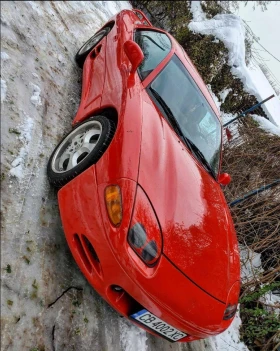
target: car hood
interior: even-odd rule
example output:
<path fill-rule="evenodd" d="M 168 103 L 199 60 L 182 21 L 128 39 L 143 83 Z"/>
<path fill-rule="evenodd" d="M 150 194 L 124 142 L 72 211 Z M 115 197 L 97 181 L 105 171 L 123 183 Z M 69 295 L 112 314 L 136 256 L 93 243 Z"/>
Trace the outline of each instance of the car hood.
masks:
<path fill-rule="evenodd" d="M 236 236 L 231 217 L 223 194 L 219 185 L 190 153 L 164 119 L 157 114 L 153 105 L 144 101 L 144 109 L 140 164 L 138 181 L 151 201 L 159 221 L 163 235 L 163 254 L 189 279 L 199 286 L 209 294 L 226 303 L 228 293 L 233 283 L 239 279 L 239 257 Z"/>

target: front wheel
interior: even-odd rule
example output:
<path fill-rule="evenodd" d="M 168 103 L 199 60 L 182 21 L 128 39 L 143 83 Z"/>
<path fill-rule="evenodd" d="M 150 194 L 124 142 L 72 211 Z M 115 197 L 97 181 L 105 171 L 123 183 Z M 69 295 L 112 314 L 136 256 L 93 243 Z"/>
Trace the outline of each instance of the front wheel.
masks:
<path fill-rule="evenodd" d="M 113 137 L 115 130 L 115 123 L 103 116 L 96 116 L 86 120 L 77 126 L 70 132 L 66 135 L 53 152 L 49 160 L 47 168 L 47 173 L 50 184 L 56 187 L 61 187 L 67 183 L 99 160 L 109 145 Z"/>

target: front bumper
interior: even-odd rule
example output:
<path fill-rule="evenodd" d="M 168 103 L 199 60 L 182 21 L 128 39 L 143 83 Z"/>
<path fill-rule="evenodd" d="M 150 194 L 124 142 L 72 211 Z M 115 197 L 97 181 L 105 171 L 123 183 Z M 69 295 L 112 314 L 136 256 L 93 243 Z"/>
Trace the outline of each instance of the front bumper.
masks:
<path fill-rule="evenodd" d="M 207 294 L 178 271 L 163 254 L 155 268 L 148 268 L 141 262 L 127 244 L 126 235 L 129 225 L 133 207 L 134 197 L 136 190 L 136 183 L 128 179 L 121 179 L 117 182 L 124 191 L 123 196 L 124 215 L 122 225 L 117 229 L 112 227 L 107 217 L 103 196 L 106 184 L 97 185 L 96 179 L 95 166 L 92 166 L 61 189 L 58 194 L 60 211 L 65 234 L 71 251 L 79 267 L 89 282 L 100 295 L 115 309 L 127 318 L 138 309 L 145 308 L 166 322 L 191 336 L 179 340 L 185 342 L 217 334 L 226 329 L 231 321 L 222 321 L 225 305 Z M 123 291 L 115 291 L 111 288 L 116 285 L 122 287 Z"/>

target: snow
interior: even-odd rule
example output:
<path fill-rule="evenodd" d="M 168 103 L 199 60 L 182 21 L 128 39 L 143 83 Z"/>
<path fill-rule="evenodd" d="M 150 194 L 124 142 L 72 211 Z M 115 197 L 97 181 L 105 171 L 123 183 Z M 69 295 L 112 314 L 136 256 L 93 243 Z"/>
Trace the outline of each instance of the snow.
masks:
<path fill-rule="evenodd" d="M 245 46 L 244 42 L 245 38 L 245 30 L 243 25 L 238 16 L 234 15 L 223 14 L 219 14 L 215 16 L 211 19 L 207 19 L 201 15 L 199 20 L 198 12 L 203 12 L 199 1 L 192 1 L 191 6 L 191 10 L 194 15 L 195 12 L 194 20 L 188 25 L 189 29 L 193 31 L 198 33 L 212 35 L 223 42 L 228 49 L 229 53 L 228 64 L 231 66 L 243 66 L 245 61 Z"/>
<path fill-rule="evenodd" d="M 253 279 L 257 280 L 259 275 L 263 272 L 262 264 L 261 259 L 261 253 L 257 253 L 248 248 L 241 244 L 239 247 L 240 252 L 241 268 L 241 278 L 243 283 L 249 282 Z M 264 304 L 264 307 L 267 311 L 272 312 L 279 316 L 280 312 L 280 299 L 279 292 L 277 295 L 271 291 L 269 291 L 259 298 L 259 301 Z M 262 288 L 265 285 L 261 285 Z M 257 116 L 258 118 L 262 117 Z"/>
<path fill-rule="evenodd" d="M 264 304 L 264 308 L 268 311 L 272 311 L 278 316 L 280 313 L 280 295 L 277 295 L 270 291 L 271 292 L 268 292 L 259 299 L 260 302 Z"/>
<path fill-rule="evenodd" d="M 276 126 L 280 126 L 280 100 L 276 93 L 272 87 L 262 71 L 258 65 L 254 65 L 250 64 L 248 68 L 248 72 L 251 79 L 252 84 L 257 87 L 257 91 L 255 95 L 259 101 L 263 100 L 272 95 L 276 96 L 275 97 L 263 104 L 262 107 L 267 114 L 272 123 L 276 125 Z"/>
<path fill-rule="evenodd" d="M 221 103 L 218 98 L 214 93 L 211 88 L 211 85 L 208 84 L 207 87 L 210 94 L 220 113 L 221 113 L 220 109 Z"/>
<path fill-rule="evenodd" d="M 211 88 L 211 85 L 208 84 L 207 86 L 208 90 L 218 109 L 221 115 L 222 123 L 224 124 L 229 121 L 236 117 L 236 114 L 225 113 L 222 111 L 221 110 L 221 106 L 224 101 L 226 98 L 226 97 L 231 90 L 229 87 L 229 89 L 225 89 L 219 94 L 220 98 L 220 101 L 219 99 L 214 93 Z M 238 132 L 237 127 L 232 125 L 231 128 L 234 127 L 234 130 L 237 134 Z"/>
<path fill-rule="evenodd" d="M 36 107 L 42 105 L 40 94 L 41 93 L 41 89 L 36 85 L 32 83 L 29 83 L 30 86 L 32 90 L 32 94 L 33 94 L 30 99 L 31 103 L 36 106 Z"/>
<path fill-rule="evenodd" d="M 263 117 L 261 117 L 257 115 L 252 115 L 254 120 L 258 123 L 260 127 L 269 133 L 272 134 L 279 136 L 280 136 L 280 127 L 278 127 L 273 124 L 269 121 Z"/>
<path fill-rule="evenodd" d="M 207 19 L 205 14 L 202 9 L 200 3 L 200 1 L 192 1 L 191 4 L 191 10 L 193 17 L 193 22 L 191 23 L 197 22 L 201 22 L 206 20 Z"/>
<path fill-rule="evenodd" d="M 248 248 L 243 245 L 240 245 L 239 248 L 240 252 L 241 268 L 241 278 L 243 283 L 245 283 L 249 281 L 254 278 L 255 279 L 257 278 L 259 274 L 264 271 L 263 270 L 261 260 L 261 254 L 255 252 Z"/>
<path fill-rule="evenodd" d="M 11 58 L 9 56 L 6 52 L 1 52 L 1 61 L 5 62 L 6 61 Z"/>
<path fill-rule="evenodd" d="M 121 319 L 119 324 L 120 328 L 121 336 L 121 340 L 122 350 L 125 351 L 130 351 L 134 350 L 141 351 L 146 351 L 147 349 L 147 343 L 146 345 L 147 337 L 145 331 L 134 325 L 133 325 L 124 319 Z"/>
<path fill-rule="evenodd" d="M 229 88 L 225 88 L 224 90 L 219 93 L 220 99 L 221 99 L 221 103 L 223 103 L 231 90 L 233 89 Z"/>
<path fill-rule="evenodd" d="M 26 153 L 23 147 L 22 149 L 21 147 L 19 156 L 13 161 L 11 165 L 13 168 L 10 169 L 9 174 L 14 177 L 18 178 L 19 180 L 23 178 L 24 158 L 26 154 Z"/>
<path fill-rule="evenodd" d="M 3 103 L 4 102 L 6 98 L 7 86 L 6 81 L 1 78 L 1 103 Z"/>
<path fill-rule="evenodd" d="M 39 79 L 39 75 L 33 72 L 32 75 L 35 79 Z"/>
<path fill-rule="evenodd" d="M 239 307 L 238 309 L 234 319 L 232 323 L 228 329 L 222 333 L 216 336 L 209 338 L 210 340 L 210 344 L 209 346 L 213 349 L 210 351 L 214 350 L 219 351 L 229 351 L 233 350 L 244 351 L 249 351 L 247 347 L 240 339 L 239 333 L 239 329 L 241 325 L 241 319 L 239 313 Z"/>
<path fill-rule="evenodd" d="M 112 14 L 116 13 L 117 12 L 116 3 L 113 1 L 104 1 L 102 2 L 105 7 L 107 7 L 107 8 L 111 13 Z"/>
<path fill-rule="evenodd" d="M 20 129 L 21 130 L 21 134 L 19 138 L 21 140 L 24 142 L 30 142 L 32 138 L 32 132 L 34 124 L 33 119 L 26 114 L 24 112 L 25 118 L 25 119 L 24 123 Z"/>
<path fill-rule="evenodd" d="M 19 130 L 21 134 L 18 138 L 22 143 L 23 146 L 20 148 L 19 155 L 15 158 L 11 164 L 12 167 L 9 172 L 10 175 L 17 178 L 20 182 L 24 177 L 25 167 L 26 160 L 28 156 L 29 146 L 30 141 L 31 143 L 32 136 L 32 132 L 34 123 L 31 117 L 30 117 L 25 114 L 25 122 L 16 129 Z"/>
<path fill-rule="evenodd" d="M 123 1 L 102 1 L 102 5 L 106 8 L 111 12 L 111 15 L 113 15 L 118 12 L 124 9 L 131 8 L 131 7 L 127 2 Z"/>
<path fill-rule="evenodd" d="M 256 97 L 259 102 L 273 94 L 276 97 L 264 104 L 263 107 L 271 122 L 280 126 L 280 101 L 264 74 L 257 65 L 246 66 L 245 57 L 245 27 L 240 17 L 232 14 L 219 14 L 210 19 L 206 19 L 201 7 L 200 1 L 192 1 L 191 5 L 191 9 L 193 16 L 193 20 L 188 27 L 194 32 L 207 35 L 212 35 L 224 43 L 229 52 L 228 59 L 228 63 L 231 67 L 231 71 L 236 77 L 240 78 L 244 85 L 244 90 Z"/>

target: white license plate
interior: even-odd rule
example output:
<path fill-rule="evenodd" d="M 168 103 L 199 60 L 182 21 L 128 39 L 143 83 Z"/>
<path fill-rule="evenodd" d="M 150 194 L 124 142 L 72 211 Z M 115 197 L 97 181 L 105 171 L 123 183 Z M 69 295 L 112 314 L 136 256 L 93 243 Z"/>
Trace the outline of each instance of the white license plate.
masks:
<path fill-rule="evenodd" d="M 174 342 L 179 340 L 187 336 L 188 335 L 184 333 L 168 324 L 145 309 L 142 310 L 130 316 L 131 317 L 136 320 L 148 327 L 154 331 L 162 335 L 166 338 Z"/>

